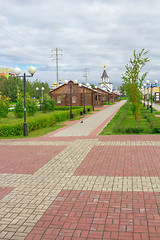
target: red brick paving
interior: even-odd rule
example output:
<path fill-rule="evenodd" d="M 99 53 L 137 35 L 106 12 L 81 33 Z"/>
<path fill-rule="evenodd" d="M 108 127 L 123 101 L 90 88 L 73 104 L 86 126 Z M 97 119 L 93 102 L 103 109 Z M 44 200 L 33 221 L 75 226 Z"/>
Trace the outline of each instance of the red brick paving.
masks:
<path fill-rule="evenodd" d="M 0 200 L 3 198 L 15 188 L 7 187 L 0 187 Z"/>
<path fill-rule="evenodd" d="M 103 176 L 147 176 L 145 177 L 152 176 L 150 177 L 156 176 L 160 176 L 160 163 L 159 165 L 160 147 L 158 146 L 102 146 L 94 146 L 90 152 L 77 169 L 74 174 L 75 175 Z"/>
<path fill-rule="evenodd" d="M 33 239 L 115 239 L 128 239 L 126 240 L 137 239 L 145 240 L 149 239 L 156 240 L 160 239 L 160 216 L 158 208 L 160 207 L 160 193 L 140 192 L 106 192 L 86 191 L 62 190 L 36 225 L 26 239 L 28 240 Z"/>
<path fill-rule="evenodd" d="M 65 147 L 66 146 L 19 146 L 8 146 L 2 145 L 0 148 L 1 163 L 0 166 L 0 173 L 5 173 L 26 174 L 32 174 L 34 173 L 40 168 L 44 165 L 55 156 L 61 152 Z"/>

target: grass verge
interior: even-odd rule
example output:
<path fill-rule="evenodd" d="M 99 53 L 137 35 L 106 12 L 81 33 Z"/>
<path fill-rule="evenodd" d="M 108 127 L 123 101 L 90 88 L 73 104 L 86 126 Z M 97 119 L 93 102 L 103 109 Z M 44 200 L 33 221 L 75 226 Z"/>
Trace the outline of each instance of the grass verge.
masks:
<path fill-rule="evenodd" d="M 137 122 L 135 119 L 134 114 L 133 116 L 131 109 L 130 104 L 127 100 L 126 104 L 124 104 L 113 118 L 102 131 L 100 134 L 101 135 L 110 135 L 137 134 L 151 134 L 155 133 L 157 134 L 159 132 L 153 132 L 153 130 L 152 125 L 144 115 L 143 111 L 141 110 L 139 114 L 139 125 L 138 127 Z M 153 113 L 152 113 L 153 118 L 160 113 L 156 111 L 155 109 Z M 159 127 L 160 125 L 160 119 L 159 119 L 155 121 L 159 121 Z M 148 110 L 148 114 L 151 114 L 149 111 Z"/>

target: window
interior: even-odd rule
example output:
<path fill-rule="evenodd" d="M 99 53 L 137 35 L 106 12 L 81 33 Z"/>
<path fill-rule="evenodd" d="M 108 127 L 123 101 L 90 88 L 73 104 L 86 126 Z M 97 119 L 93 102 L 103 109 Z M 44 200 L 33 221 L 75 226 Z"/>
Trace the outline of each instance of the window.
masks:
<path fill-rule="evenodd" d="M 76 97 L 74 95 L 72 98 L 72 103 L 76 103 Z"/>
<path fill-rule="evenodd" d="M 61 98 L 59 96 L 57 99 L 57 103 L 61 103 Z"/>

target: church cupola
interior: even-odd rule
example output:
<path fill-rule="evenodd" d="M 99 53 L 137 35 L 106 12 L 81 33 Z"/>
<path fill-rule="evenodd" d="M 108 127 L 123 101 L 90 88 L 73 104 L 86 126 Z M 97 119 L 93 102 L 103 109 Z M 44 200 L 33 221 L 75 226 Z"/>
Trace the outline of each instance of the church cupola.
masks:
<path fill-rule="evenodd" d="M 106 71 L 106 66 L 104 64 L 104 69 L 101 79 L 102 77 L 102 83 L 104 83 L 104 84 L 109 82 L 109 78 Z"/>

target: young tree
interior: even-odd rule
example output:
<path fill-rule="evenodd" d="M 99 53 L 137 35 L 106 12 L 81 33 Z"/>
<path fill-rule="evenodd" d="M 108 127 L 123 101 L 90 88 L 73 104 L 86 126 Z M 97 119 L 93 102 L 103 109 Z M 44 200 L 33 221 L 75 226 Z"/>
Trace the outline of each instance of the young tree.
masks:
<path fill-rule="evenodd" d="M 125 86 L 127 95 L 128 95 L 132 105 L 132 111 L 139 126 L 139 111 L 141 107 L 141 96 L 140 89 L 142 85 L 143 80 L 144 81 L 147 74 L 147 72 L 146 72 L 140 76 L 140 73 L 142 69 L 149 60 L 146 56 L 148 52 L 149 51 L 145 51 L 145 49 L 142 49 L 140 53 L 136 54 L 136 53 L 135 49 L 133 55 L 134 56 L 132 61 L 132 59 L 130 59 L 129 64 L 126 65 L 126 71 L 124 75 L 122 75 L 122 78 L 124 81 Z"/>

